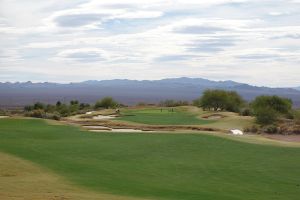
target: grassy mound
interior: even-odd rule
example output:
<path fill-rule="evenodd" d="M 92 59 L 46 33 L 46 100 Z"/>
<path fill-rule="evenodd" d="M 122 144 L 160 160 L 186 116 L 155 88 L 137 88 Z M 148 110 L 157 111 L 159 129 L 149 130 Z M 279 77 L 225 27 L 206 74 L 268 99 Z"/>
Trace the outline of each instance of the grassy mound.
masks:
<path fill-rule="evenodd" d="M 128 196 L 149 197 L 156 199 L 178 199 L 235 200 L 239 199 L 244 200 L 254 199 L 259 200 L 273 199 L 294 200 L 299 199 L 300 193 L 300 148 L 294 148 L 258 145 L 239 142 L 213 136 L 185 134 L 178 135 L 162 134 L 109 134 L 93 133 L 81 131 L 74 127 L 49 125 L 40 120 L 24 120 L 0 119 L 0 151 L 13 154 L 24 159 L 32 161 L 61 175 L 76 184 L 98 191 Z"/>

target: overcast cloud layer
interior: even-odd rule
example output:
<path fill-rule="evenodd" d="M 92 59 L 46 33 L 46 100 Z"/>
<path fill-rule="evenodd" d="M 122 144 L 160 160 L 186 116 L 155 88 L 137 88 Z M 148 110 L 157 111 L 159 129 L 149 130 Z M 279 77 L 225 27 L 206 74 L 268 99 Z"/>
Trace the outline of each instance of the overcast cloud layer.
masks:
<path fill-rule="evenodd" d="M 300 85 L 300 0 L 211 0 L 207 1 L 193 0 L 76 0 L 69 1 L 53 0 L 43 1 L 39 0 L 0 0 L 0 81 L 30 81 L 75 82 L 94 79 L 98 80 L 119 78 L 138 79 L 157 79 L 173 77 L 199 77 L 217 80 L 233 80 L 258 85 L 287 87 Z"/>

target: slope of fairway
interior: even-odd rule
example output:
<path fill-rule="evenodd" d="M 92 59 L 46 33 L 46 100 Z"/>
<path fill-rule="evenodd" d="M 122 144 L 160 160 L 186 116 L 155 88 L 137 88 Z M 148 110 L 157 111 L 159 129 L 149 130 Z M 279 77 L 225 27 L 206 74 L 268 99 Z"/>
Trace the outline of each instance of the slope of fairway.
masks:
<path fill-rule="evenodd" d="M 140 123 L 154 125 L 175 125 L 173 124 L 180 125 L 195 125 L 208 124 L 214 122 L 213 120 L 206 120 L 197 118 L 197 116 L 191 113 L 189 113 L 179 108 L 173 108 L 173 110 L 170 108 L 165 108 L 161 109 L 157 108 L 148 108 L 144 109 L 126 109 L 122 110 L 122 116 L 116 119 L 127 121 Z"/>
<path fill-rule="evenodd" d="M 101 192 L 140 197 L 147 197 L 155 199 L 173 199 L 238 200 L 263 200 L 270 199 L 295 200 L 300 198 L 300 148 L 294 148 L 258 145 L 239 142 L 213 136 L 186 134 L 107 134 L 84 132 L 74 127 L 49 125 L 40 120 L 22 120 L 0 119 L 0 150 L 34 162 L 51 170 L 71 181 L 75 184 Z"/>
<path fill-rule="evenodd" d="M 76 200 L 108 200 L 139 200 L 135 198 L 117 196 L 88 191 L 78 187 L 73 186 L 62 178 L 30 162 L 16 157 L 8 154 L 0 153 L 0 199 L 3 200 L 71 200 L 69 199 Z"/>

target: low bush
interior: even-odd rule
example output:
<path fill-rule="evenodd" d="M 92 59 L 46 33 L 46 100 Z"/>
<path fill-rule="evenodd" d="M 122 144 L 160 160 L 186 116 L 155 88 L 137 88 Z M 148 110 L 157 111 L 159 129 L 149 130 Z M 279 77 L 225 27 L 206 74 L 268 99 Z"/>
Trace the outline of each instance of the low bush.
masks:
<path fill-rule="evenodd" d="M 173 107 L 182 106 L 186 106 L 190 104 L 188 103 L 190 102 L 186 101 L 178 100 L 180 101 L 168 99 L 164 101 L 161 101 L 159 105 L 161 106 L 168 107 Z"/>
<path fill-rule="evenodd" d="M 240 113 L 241 116 L 251 116 L 252 114 L 251 109 L 249 108 L 244 108 L 246 109 L 242 109 Z"/>
<path fill-rule="evenodd" d="M 35 109 L 37 110 L 30 111 L 25 113 L 25 116 L 37 118 L 44 118 L 46 113 L 45 112 L 44 110 L 40 109 Z"/>
<path fill-rule="evenodd" d="M 244 132 L 249 133 L 259 133 L 259 127 L 255 125 L 252 125 L 254 126 L 244 128 Z"/>
<path fill-rule="evenodd" d="M 270 134 L 274 134 L 278 133 L 278 129 L 277 126 L 273 125 L 269 125 L 269 126 L 264 127 L 264 132 Z"/>
<path fill-rule="evenodd" d="M 278 114 L 274 109 L 268 108 L 260 108 L 256 110 L 254 114 L 256 116 L 256 120 L 258 124 L 265 125 L 273 124 L 277 120 Z"/>
<path fill-rule="evenodd" d="M 114 108 L 118 107 L 118 103 L 111 97 L 104 97 L 104 98 L 96 102 L 95 106 L 94 107 L 95 109 L 104 108 L 108 109 L 109 108 Z"/>

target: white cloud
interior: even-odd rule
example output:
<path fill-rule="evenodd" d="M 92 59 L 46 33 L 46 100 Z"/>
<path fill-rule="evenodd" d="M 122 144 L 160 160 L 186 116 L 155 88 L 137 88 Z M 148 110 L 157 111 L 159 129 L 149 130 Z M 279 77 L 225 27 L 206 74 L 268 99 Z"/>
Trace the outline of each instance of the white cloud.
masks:
<path fill-rule="evenodd" d="M 58 0 L 42 1 L 29 0 L 25 1 L 17 0 L 1 0 L 0 5 L 0 81 L 13 80 L 13 77 L 22 77 L 34 80 L 49 81 L 75 81 L 91 79 L 125 78 L 154 79 L 181 76 L 201 76 L 214 79 L 229 79 L 261 85 L 281 86 L 300 85 L 300 79 L 295 75 L 300 74 L 300 45 L 299 41 L 300 29 L 300 5 L 298 1 L 240 0 L 214 0 L 210 1 L 188 0 L 125 0 L 121 2 L 117 0 L 78 0 L 63 2 Z M 68 79 L 60 76 L 62 69 L 69 74 Z M 260 74 L 265 73 L 267 68 L 269 79 Z M 273 83 L 272 79 L 278 81 Z"/>

